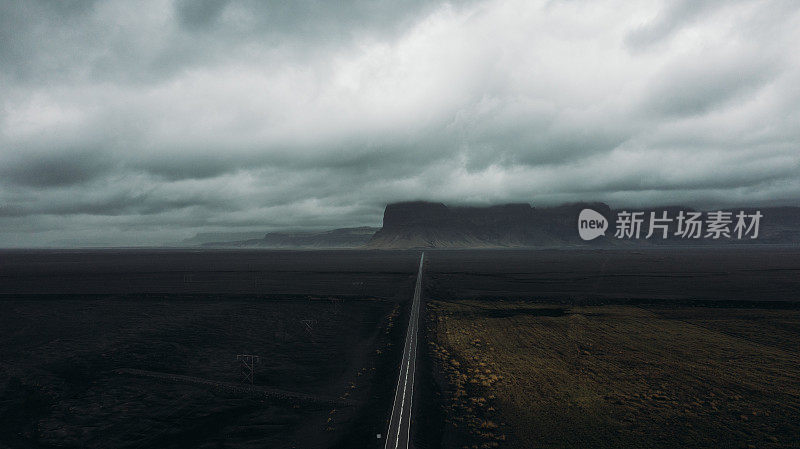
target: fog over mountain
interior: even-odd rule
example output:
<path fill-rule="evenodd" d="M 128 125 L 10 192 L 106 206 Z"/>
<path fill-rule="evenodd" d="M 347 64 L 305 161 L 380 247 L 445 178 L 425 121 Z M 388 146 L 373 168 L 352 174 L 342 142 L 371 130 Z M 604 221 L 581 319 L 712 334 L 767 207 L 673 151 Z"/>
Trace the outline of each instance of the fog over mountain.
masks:
<path fill-rule="evenodd" d="M 791 0 L 652 0 L 640 2 L 579 0 L 428 2 L 201 0 L 93 1 L 8 0 L 0 5 L 0 246 L 156 245 L 181 241 L 200 233 L 265 233 L 284 230 L 307 231 L 381 225 L 385 204 L 422 199 L 460 207 L 524 202 L 540 207 L 580 201 L 603 202 L 613 207 L 678 204 L 705 209 L 729 206 L 788 206 L 800 204 L 800 4 Z"/>

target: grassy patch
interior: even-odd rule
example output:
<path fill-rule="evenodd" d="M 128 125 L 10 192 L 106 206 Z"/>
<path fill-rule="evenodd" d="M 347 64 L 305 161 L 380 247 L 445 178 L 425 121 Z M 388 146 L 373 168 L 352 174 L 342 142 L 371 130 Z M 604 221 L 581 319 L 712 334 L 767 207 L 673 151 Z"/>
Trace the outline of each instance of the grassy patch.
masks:
<path fill-rule="evenodd" d="M 663 309 L 623 306 L 605 306 L 562 308 L 529 302 L 477 301 L 430 301 L 431 349 L 438 360 L 449 420 L 456 424 L 445 441 L 452 446 L 492 447 L 492 443 L 508 447 L 690 447 L 719 445 L 725 447 L 780 447 L 800 445 L 800 338 L 800 312 L 793 310 L 759 310 L 713 309 L 690 307 Z M 488 437 L 481 437 L 481 421 L 497 424 Z"/>

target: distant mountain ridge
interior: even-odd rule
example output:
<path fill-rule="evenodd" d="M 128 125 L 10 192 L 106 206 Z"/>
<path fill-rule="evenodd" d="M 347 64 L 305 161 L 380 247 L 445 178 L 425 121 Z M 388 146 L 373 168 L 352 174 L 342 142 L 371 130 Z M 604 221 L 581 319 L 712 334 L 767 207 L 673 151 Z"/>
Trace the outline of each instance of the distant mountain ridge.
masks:
<path fill-rule="evenodd" d="M 259 232 L 206 232 L 198 233 L 192 237 L 185 239 L 180 243 L 184 245 L 201 245 L 207 243 L 241 241 L 260 238 L 264 235 L 263 231 Z"/>
<path fill-rule="evenodd" d="M 681 206 L 615 209 L 602 202 L 564 204 L 559 206 L 536 208 L 527 203 L 514 203 L 482 207 L 450 206 L 436 202 L 414 201 L 389 204 L 385 208 L 382 228 L 368 227 L 346 228 L 313 232 L 271 232 L 262 237 L 232 241 L 204 241 L 199 244 L 205 247 L 313 248 L 362 248 L 385 249 L 434 248 L 516 248 L 565 246 L 630 247 L 646 245 L 719 245 L 742 244 L 785 244 L 800 245 L 800 207 L 730 208 L 726 211 L 752 213 L 759 209 L 762 214 L 759 239 L 684 239 L 674 236 L 678 226 L 674 221 L 668 225 L 669 238 L 645 238 L 650 212 L 656 212 L 658 217 L 664 210 L 674 219 L 680 211 L 695 212 L 692 208 Z M 585 208 L 596 210 L 608 219 L 608 227 L 605 236 L 591 241 L 582 241 L 577 232 L 578 215 Z M 641 239 L 619 239 L 614 237 L 617 214 L 623 210 L 645 212 Z"/>
<path fill-rule="evenodd" d="M 379 228 L 371 227 L 357 227 L 355 228 L 344 228 L 322 231 L 274 232 L 267 233 L 261 239 L 250 239 L 237 241 L 207 242 L 200 244 L 205 247 L 253 247 L 276 248 L 354 248 L 364 246 Z"/>

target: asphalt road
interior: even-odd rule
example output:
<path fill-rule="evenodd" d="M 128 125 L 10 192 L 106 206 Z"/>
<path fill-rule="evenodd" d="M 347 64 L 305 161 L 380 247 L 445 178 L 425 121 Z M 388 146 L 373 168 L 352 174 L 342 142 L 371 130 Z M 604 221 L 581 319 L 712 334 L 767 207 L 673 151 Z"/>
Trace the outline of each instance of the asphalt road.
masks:
<path fill-rule="evenodd" d="M 390 419 L 385 447 L 387 449 L 395 449 L 413 447 L 410 443 L 410 431 L 412 419 L 412 412 L 414 381 L 417 353 L 417 344 L 419 325 L 419 318 L 422 272 L 424 257 L 424 251 L 420 258 L 419 266 L 403 354 L 401 361 L 400 371 Z"/>

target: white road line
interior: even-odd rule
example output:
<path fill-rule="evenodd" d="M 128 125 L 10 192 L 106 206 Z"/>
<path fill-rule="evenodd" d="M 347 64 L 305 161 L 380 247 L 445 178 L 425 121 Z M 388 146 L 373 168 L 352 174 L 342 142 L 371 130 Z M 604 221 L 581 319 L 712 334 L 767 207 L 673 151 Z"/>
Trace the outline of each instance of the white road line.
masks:
<path fill-rule="evenodd" d="M 401 361 L 401 370 L 398 376 L 398 381 L 390 419 L 385 448 L 390 449 L 408 448 L 410 439 L 411 414 L 413 406 L 413 394 L 416 351 L 421 290 L 422 269 L 424 260 L 424 253 L 422 253 L 420 261 L 412 303 L 403 355 Z M 405 424 L 407 432 L 405 438 L 401 440 L 402 429 Z M 409 396 L 408 407 L 406 408 L 406 394 Z M 396 411 L 398 418 L 395 426 L 395 417 Z M 401 401 L 398 409 L 398 397 Z M 407 410 L 407 419 L 403 419 Z M 401 393 L 401 380 L 402 382 L 402 396 Z"/>
<path fill-rule="evenodd" d="M 410 439 L 411 415 L 413 408 L 413 400 L 414 378 L 414 372 L 412 372 L 412 379 L 410 396 L 409 411 L 407 431 L 406 438 L 406 447 L 408 446 Z M 418 331 L 418 327 L 416 325 L 414 334 L 416 335 Z M 416 346 L 414 346 L 414 359 L 416 356 Z M 418 316 L 419 312 L 417 309 L 417 318 L 414 320 L 418 322 Z M 414 345 L 416 345 L 416 338 L 414 338 Z"/>

